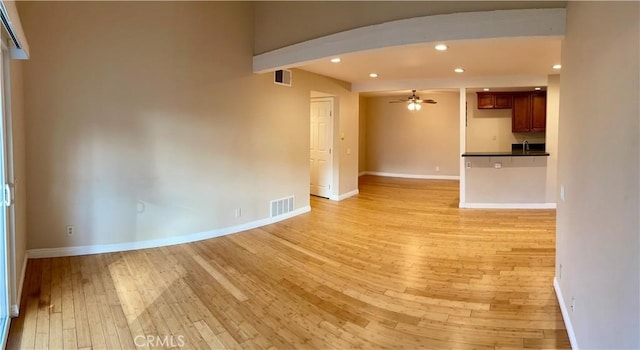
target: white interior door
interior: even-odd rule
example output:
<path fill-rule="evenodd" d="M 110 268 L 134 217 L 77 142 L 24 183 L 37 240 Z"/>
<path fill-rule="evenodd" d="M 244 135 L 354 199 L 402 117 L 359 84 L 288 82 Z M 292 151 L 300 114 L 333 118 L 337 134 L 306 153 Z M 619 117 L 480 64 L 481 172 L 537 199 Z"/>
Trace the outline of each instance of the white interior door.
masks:
<path fill-rule="evenodd" d="M 329 98 L 311 100 L 310 116 L 311 120 L 310 127 L 310 194 L 323 197 L 330 197 L 332 185 L 332 161 L 333 127 L 333 99 Z"/>

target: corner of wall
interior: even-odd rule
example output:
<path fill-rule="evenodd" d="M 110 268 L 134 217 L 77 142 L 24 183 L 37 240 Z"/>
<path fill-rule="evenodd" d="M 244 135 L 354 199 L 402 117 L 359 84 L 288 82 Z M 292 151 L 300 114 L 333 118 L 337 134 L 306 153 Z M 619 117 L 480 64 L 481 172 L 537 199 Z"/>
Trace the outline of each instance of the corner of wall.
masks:
<path fill-rule="evenodd" d="M 558 172 L 557 173 L 559 155 L 558 152 L 558 136 L 560 100 L 560 75 L 549 75 L 547 89 L 547 121 L 545 135 L 546 150 L 550 155 L 547 161 L 547 174 L 546 201 L 552 203 L 556 203 L 558 195 L 558 186 L 557 182 Z"/>
<path fill-rule="evenodd" d="M 359 95 L 359 123 L 358 127 L 359 133 L 359 140 L 358 155 L 359 159 L 358 168 L 359 174 L 361 174 L 367 170 L 367 158 L 366 160 L 367 153 L 366 122 L 367 118 L 366 99 L 363 95 Z"/>

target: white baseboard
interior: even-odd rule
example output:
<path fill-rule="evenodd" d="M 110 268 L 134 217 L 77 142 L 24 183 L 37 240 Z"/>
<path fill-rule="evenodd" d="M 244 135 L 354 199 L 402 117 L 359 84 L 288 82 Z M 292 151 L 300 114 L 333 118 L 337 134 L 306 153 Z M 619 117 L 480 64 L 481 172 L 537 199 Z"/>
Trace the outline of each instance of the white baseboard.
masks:
<path fill-rule="evenodd" d="M 417 179 L 423 179 L 444 180 L 459 180 L 461 176 L 447 175 L 431 175 L 409 174 L 382 172 L 366 171 L 364 174 L 369 175 L 388 177 L 406 178 Z"/>
<path fill-rule="evenodd" d="M 10 309 L 10 316 L 11 318 L 15 318 L 19 317 L 19 306 L 15 304 L 13 304 Z"/>
<path fill-rule="evenodd" d="M 559 304 L 561 311 L 572 349 L 577 350 L 579 349 L 575 333 L 572 325 L 567 306 L 564 301 L 564 300 L 557 278 L 554 277 L 554 283 L 553 281 L 554 288 Z"/>
<path fill-rule="evenodd" d="M 459 208 L 480 209 L 556 209 L 556 203 L 465 203 L 459 202 Z"/>
<path fill-rule="evenodd" d="M 18 317 L 19 315 L 20 308 L 19 308 L 21 300 L 23 287 L 25 278 L 28 259 L 28 253 L 26 253 L 23 260 L 22 269 L 20 275 L 17 277 L 19 278 L 16 299 L 17 297 L 16 303 L 11 305 L 10 316 L 13 317 Z"/>
<path fill-rule="evenodd" d="M 358 174 L 359 177 L 367 174 L 367 172 L 365 171 L 361 172 Z"/>
<path fill-rule="evenodd" d="M 105 253 L 125 251 L 160 247 L 193 242 L 222 236 L 252 229 L 284 220 L 310 211 L 311 207 L 307 206 L 295 210 L 287 214 L 276 217 L 262 219 L 234 226 L 192 234 L 173 237 L 169 237 L 143 241 L 97 245 L 55 248 L 33 249 L 27 251 L 27 258 L 45 258 L 67 256 L 73 256 Z"/>
<path fill-rule="evenodd" d="M 336 201 L 341 201 L 343 200 L 359 194 L 359 189 L 357 189 L 352 191 L 336 196 L 330 196 L 329 199 Z"/>

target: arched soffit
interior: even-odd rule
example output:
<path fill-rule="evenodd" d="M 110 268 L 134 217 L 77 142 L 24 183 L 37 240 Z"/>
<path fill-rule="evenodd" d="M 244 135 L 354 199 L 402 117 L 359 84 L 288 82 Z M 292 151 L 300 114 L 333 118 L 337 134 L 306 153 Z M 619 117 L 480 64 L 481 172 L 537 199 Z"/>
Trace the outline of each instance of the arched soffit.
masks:
<path fill-rule="evenodd" d="M 302 65 L 321 58 L 356 52 L 397 46 L 444 41 L 537 36 L 565 36 L 566 9 L 562 8 L 544 9 L 505 10 L 461 13 L 427 16 L 400 20 L 354 29 L 306 41 L 261 54 L 253 57 L 253 73 L 262 73 Z"/>

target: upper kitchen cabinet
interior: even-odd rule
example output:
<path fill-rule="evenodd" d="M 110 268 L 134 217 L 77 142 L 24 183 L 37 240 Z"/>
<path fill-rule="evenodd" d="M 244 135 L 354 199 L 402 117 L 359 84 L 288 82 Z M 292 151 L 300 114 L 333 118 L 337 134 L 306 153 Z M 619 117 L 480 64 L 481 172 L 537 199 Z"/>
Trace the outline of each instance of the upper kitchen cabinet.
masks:
<path fill-rule="evenodd" d="M 477 92 L 477 109 L 507 109 L 512 108 L 512 93 L 496 92 Z"/>
<path fill-rule="evenodd" d="M 528 92 L 520 93 L 513 93 L 512 124 L 512 132 L 544 132 L 546 128 L 546 92 Z"/>

